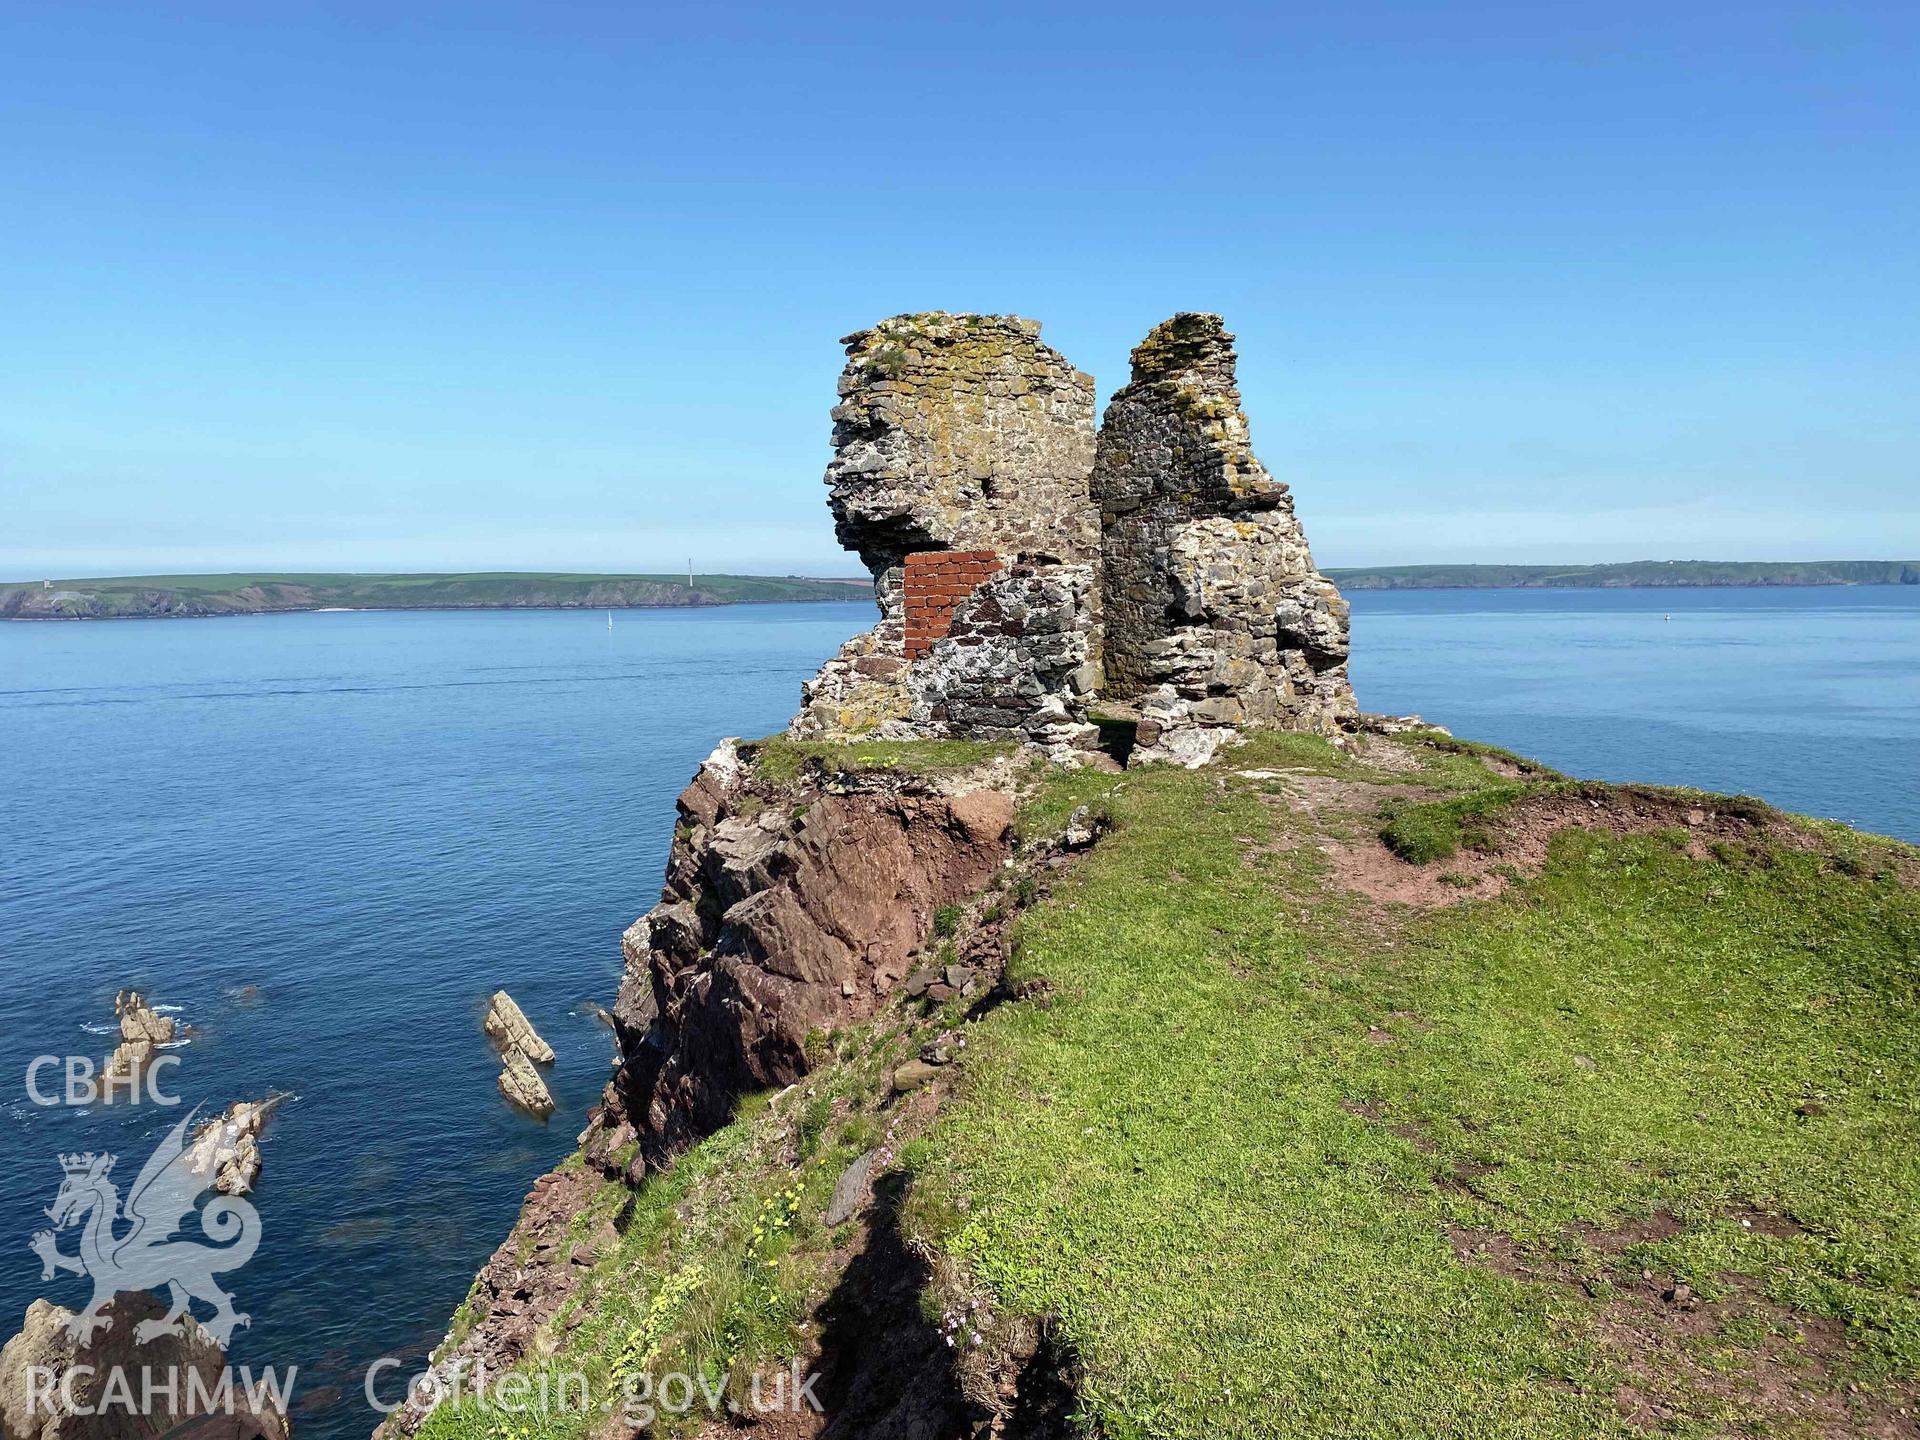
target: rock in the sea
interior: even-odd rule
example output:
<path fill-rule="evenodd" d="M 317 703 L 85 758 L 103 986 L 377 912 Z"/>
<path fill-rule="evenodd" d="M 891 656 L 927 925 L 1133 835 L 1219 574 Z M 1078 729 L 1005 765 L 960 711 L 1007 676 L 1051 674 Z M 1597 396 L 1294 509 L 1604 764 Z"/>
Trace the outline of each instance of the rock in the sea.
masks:
<path fill-rule="evenodd" d="M 121 991 L 116 994 L 114 1005 L 121 1041 L 104 1063 L 99 1084 L 101 1096 L 108 1099 L 136 1084 L 160 1046 L 174 1041 L 177 1026 L 172 1018 L 157 1014 L 137 991 Z"/>
<path fill-rule="evenodd" d="M 10 1440 L 146 1440 L 177 1430 L 198 1440 L 289 1440 L 286 1415 L 266 1392 L 247 1394 L 236 1375 L 230 1390 L 231 1406 L 219 1404 L 226 1357 L 216 1339 L 189 1315 L 175 1332 L 156 1329 L 168 1307 L 145 1290 L 116 1295 L 101 1311 L 108 1324 L 83 1345 L 73 1337 L 74 1312 L 38 1298 L 27 1309 L 22 1329 L 0 1349 L 0 1431 Z M 133 1384 L 133 1403 L 123 1404 L 110 1388 L 117 1373 Z M 209 1414 L 203 1398 L 210 1395 L 217 1401 Z M 141 1405 L 143 1377 L 147 1402 Z"/>
<path fill-rule="evenodd" d="M 497 1081 L 500 1090 L 509 1102 L 530 1113 L 544 1119 L 555 1111 L 555 1103 L 545 1083 L 531 1060 L 517 1048 L 509 1047 L 502 1053 L 503 1067 Z"/>
<path fill-rule="evenodd" d="M 115 1015 L 119 1022 L 122 1043 L 146 1043 L 156 1045 L 172 1042 L 176 1027 L 173 1018 L 157 1014 L 137 991 L 118 992 L 115 1001 Z"/>
<path fill-rule="evenodd" d="M 269 1117 L 285 1097 L 278 1094 L 260 1102 L 235 1102 L 223 1114 L 198 1127 L 187 1150 L 187 1167 L 197 1175 L 210 1178 L 214 1189 L 225 1195 L 242 1195 L 251 1192 L 261 1169 L 259 1138 Z"/>
<path fill-rule="evenodd" d="M 552 1048 L 536 1031 L 517 1004 L 505 990 L 495 991 L 483 1024 L 487 1034 L 503 1052 L 510 1047 L 517 1049 L 529 1059 L 538 1064 L 551 1064 L 556 1057 Z"/>
<path fill-rule="evenodd" d="M 555 1101 L 535 1065 L 553 1063 L 556 1054 L 548 1043 L 539 1035 L 511 996 L 503 990 L 494 992 L 484 1022 L 484 1029 L 497 1046 L 503 1063 L 497 1086 L 510 1103 L 543 1119 L 555 1112 Z"/>

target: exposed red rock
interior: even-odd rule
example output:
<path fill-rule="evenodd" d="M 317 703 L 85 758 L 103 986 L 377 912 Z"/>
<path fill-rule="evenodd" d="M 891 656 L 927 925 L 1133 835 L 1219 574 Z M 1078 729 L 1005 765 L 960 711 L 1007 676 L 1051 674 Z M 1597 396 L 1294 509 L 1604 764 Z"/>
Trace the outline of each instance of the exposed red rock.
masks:
<path fill-rule="evenodd" d="M 715 752 L 679 799 L 679 819 L 662 900 L 622 940 L 628 967 L 613 1014 L 623 1056 L 603 1111 L 586 1137 L 589 1157 L 603 1164 L 634 1138 L 648 1159 L 658 1161 L 724 1124 L 742 1095 L 794 1082 L 808 1071 L 807 1036 L 869 1018 L 910 968 L 910 958 L 928 935 L 935 911 L 977 891 L 1000 866 L 1009 848 L 1015 804 L 1010 792 L 976 780 L 943 787 L 910 776 L 815 777 L 784 785 L 758 780 L 730 742 Z"/>

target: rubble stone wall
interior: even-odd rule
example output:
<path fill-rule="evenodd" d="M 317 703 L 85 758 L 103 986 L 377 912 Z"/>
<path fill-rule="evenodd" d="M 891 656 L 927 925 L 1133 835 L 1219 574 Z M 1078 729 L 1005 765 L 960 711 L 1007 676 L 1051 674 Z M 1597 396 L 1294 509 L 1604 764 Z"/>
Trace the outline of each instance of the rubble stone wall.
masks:
<path fill-rule="evenodd" d="M 847 338 L 827 481 L 837 534 L 873 571 L 879 624 L 847 644 L 808 685 L 791 733 L 803 738 L 936 736 L 1034 739 L 1058 754 L 1088 742 L 1087 704 L 1096 693 L 1140 711 L 1142 759 L 1204 757 L 1219 740 L 1187 736 L 1163 755 L 1160 735 L 1253 724 L 1330 731 L 1356 709 L 1347 677 L 1348 615 L 1337 589 L 1316 571 L 1288 491 L 1254 456 L 1238 390 L 1232 337 L 1217 316 L 1184 312 L 1157 326 L 1133 352 L 1131 382 L 1115 395 L 1095 436 L 1092 380 L 1039 340 L 1039 324 L 1016 317 L 934 313 L 895 317 Z"/>
<path fill-rule="evenodd" d="M 1094 565 L 1016 565 L 977 586 L 956 604 L 946 636 L 931 646 L 927 658 L 911 672 L 912 720 L 922 731 L 991 740 L 1029 740 L 1062 757 L 1094 747 L 1099 731 L 1085 719 L 1085 705 L 1097 687 L 1095 657 L 1096 571 Z"/>
<path fill-rule="evenodd" d="M 935 656 L 958 607 L 996 567 L 1098 567 L 1099 519 L 1089 493 L 1094 443 L 1094 381 L 1039 340 L 1039 323 L 1013 316 L 936 314 L 900 315 L 846 338 L 847 358 L 833 415 L 835 453 L 825 476 L 837 535 L 873 572 L 880 619 L 875 629 L 849 642 L 807 686 L 791 732 L 800 738 L 973 734 L 964 721 L 924 718 L 941 709 Z M 1093 612 L 1074 625 L 1097 658 L 1099 587 L 1067 585 Z M 1051 652 L 1031 664 L 1015 655 L 1012 663 L 1030 679 L 1055 671 Z M 1002 633 L 1004 651 L 1020 651 L 1020 635 Z M 1037 726 L 1049 728 L 1053 715 L 1034 706 Z M 949 714 L 972 713 L 965 703 Z"/>
<path fill-rule="evenodd" d="M 1288 491 L 1254 456 L 1237 386 L 1232 339 L 1217 316 L 1183 312 L 1155 328 L 1132 354 L 1132 380 L 1111 400 L 1101 429 L 1092 490 L 1101 511 L 1104 633 L 1102 644 L 1106 694 L 1139 703 L 1146 718 L 1140 741 L 1151 750 L 1162 732 L 1189 726 L 1273 725 L 1328 731 L 1355 708 L 1347 676 L 1348 616 L 1337 589 L 1316 571 Z"/>

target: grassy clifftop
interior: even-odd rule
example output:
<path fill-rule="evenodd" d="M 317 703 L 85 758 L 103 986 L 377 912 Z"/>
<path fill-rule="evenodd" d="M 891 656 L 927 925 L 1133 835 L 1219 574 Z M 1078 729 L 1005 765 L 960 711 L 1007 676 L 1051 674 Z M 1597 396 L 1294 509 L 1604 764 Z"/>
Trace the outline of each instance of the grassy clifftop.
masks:
<path fill-rule="evenodd" d="M 694 576 L 691 587 L 684 575 L 605 575 L 537 572 L 355 574 L 317 573 L 153 576 L 41 581 L 0 585 L 0 619 L 186 617 L 324 609 L 601 608 L 680 606 L 863 598 L 870 593 L 870 581 L 721 575 Z"/>
<path fill-rule="evenodd" d="M 819 1037 L 817 1068 L 641 1185 L 601 1184 L 562 1245 L 586 1276 L 529 1369 L 585 1370 L 600 1394 L 642 1369 L 736 1376 L 798 1354 L 825 1374 L 835 1434 L 931 1433 L 997 1405 L 1009 1435 L 1545 1437 L 1911 1433 L 1920 1397 L 1920 859 L 1911 848 L 1700 792 L 1578 784 L 1500 753 L 1435 737 L 1372 738 L 1345 752 L 1312 737 L 1263 736 L 1201 771 L 1036 773 L 1020 819 L 1029 862 L 937 931 L 966 954 L 971 934 L 1003 931 L 1008 972 L 987 1002 L 904 1000 L 865 1027 Z M 864 1155 L 875 1173 L 870 1208 L 828 1224 L 835 1179 Z M 1108 831 L 1070 863 L 1043 847 L 1082 804 Z M 601 1434 L 604 1415 L 560 1412 L 514 1422 L 513 1434 Z M 484 1408 L 440 1409 L 425 1433 L 464 1438 L 500 1433 Z"/>
<path fill-rule="evenodd" d="M 1063 999 L 1052 1010 L 1014 1009 L 983 1035 L 961 1099 L 937 1129 L 927 1174 L 929 1235 L 1019 1310 L 1059 1316 L 1087 1371 L 1081 1398 L 1107 1434 L 1623 1435 L 1654 1421 L 1696 1431 L 1778 1433 L 1823 1420 L 1868 1433 L 1872 1406 L 1845 1389 L 1897 1380 L 1890 1405 L 1905 1404 L 1920 1373 L 1920 1132 L 1914 1111 L 1920 924 L 1911 857 L 1839 833 L 1727 820 L 1724 801 L 1676 796 L 1665 808 L 1553 782 L 1477 776 L 1456 757 L 1413 748 L 1420 771 L 1374 770 L 1295 742 L 1232 762 L 1280 775 L 1142 776 L 1111 799 L 1119 829 L 1024 925 L 1019 970 L 1048 977 Z M 1423 867 L 1380 856 L 1376 839 L 1434 806 L 1472 812 L 1480 828 Z M 1485 808 L 1426 798 L 1431 789 L 1497 797 Z"/>

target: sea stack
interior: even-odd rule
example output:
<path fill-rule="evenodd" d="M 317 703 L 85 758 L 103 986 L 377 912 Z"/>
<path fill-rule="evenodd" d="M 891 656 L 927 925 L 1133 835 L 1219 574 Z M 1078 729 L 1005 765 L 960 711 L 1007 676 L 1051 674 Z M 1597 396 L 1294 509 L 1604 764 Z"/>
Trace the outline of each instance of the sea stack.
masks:
<path fill-rule="evenodd" d="M 501 1093 L 515 1106 L 542 1119 L 549 1117 L 556 1107 L 550 1092 L 531 1060 L 519 1050 L 510 1048 L 502 1054 L 502 1069 L 497 1081 Z"/>
<path fill-rule="evenodd" d="M 121 991 L 115 995 L 114 1009 L 119 1028 L 120 1042 L 104 1064 L 98 1085 L 99 1098 L 112 1100 L 117 1090 L 130 1090 L 136 1086 L 159 1048 L 175 1039 L 176 1024 L 173 1018 L 157 1014 L 137 991 Z"/>
<path fill-rule="evenodd" d="M 187 1166 L 193 1173 L 208 1178 L 219 1193 L 238 1196 L 250 1193 L 258 1178 L 262 1166 L 259 1139 L 267 1121 L 284 1097 L 276 1095 L 259 1102 L 234 1102 L 222 1115 L 204 1123 L 196 1130 L 187 1152 Z"/>
<path fill-rule="evenodd" d="M 526 1018 L 522 1010 L 507 992 L 501 990 L 494 993 L 483 1024 L 486 1033 L 503 1052 L 513 1047 L 538 1064 L 552 1064 L 556 1054 Z"/>
<path fill-rule="evenodd" d="M 499 1051 L 503 1066 L 496 1082 L 503 1096 L 518 1108 L 543 1119 L 555 1112 L 555 1101 L 535 1065 L 552 1063 L 556 1056 L 550 1045 L 539 1035 L 511 996 L 502 989 L 493 995 L 482 1026 Z"/>

